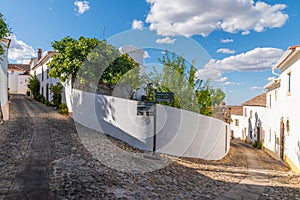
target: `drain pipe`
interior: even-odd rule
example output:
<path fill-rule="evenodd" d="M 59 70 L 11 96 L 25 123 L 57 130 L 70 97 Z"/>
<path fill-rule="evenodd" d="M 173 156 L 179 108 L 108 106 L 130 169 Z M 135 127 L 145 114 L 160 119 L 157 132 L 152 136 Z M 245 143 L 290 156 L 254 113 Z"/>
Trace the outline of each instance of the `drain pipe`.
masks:
<path fill-rule="evenodd" d="M 278 76 L 279 78 L 280 74 L 276 73 L 273 67 L 272 70 L 272 74 Z"/>

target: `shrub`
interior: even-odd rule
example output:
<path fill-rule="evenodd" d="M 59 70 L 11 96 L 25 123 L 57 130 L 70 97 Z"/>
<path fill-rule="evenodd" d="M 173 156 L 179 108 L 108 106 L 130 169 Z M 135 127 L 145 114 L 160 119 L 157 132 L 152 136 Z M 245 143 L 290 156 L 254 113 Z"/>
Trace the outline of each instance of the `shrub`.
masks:
<path fill-rule="evenodd" d="M 29 80 L 28 88 L 30 89 L 32 96 L 33 94 L 34 99 L 39 100 L 38 97 L 39 99 L 40 92 L 39 94 L 40 88 L 40 82 L 35 74 L 34 77 L 32 74 Z"/>
<path fill-rule="evenodd" d="M 51 106 L 53 104 L 51 102 L 46 100 L 45 103 L 47 106 Z"/>
<path fill-rule="evenodd" d="M 262 145 L 263 147 L 261 140 L 257 145 L 257 149 L 262 149 Z"/>
<path fill-rule="evenodd" d="M 46 103 L 46 101 L 45 97 L 41 95 L 40 100 L 39 101 L 44 104 Z"/>
<path fill-rule="evenodd" d="M 38 96 L 34 96 L 34 99 L 38 101 L 41 101 L 42 95 L 40 94 L 36 95 Z"/>
<path fill-rule="evenodd" d="M 259 142 L 255 141 L 252 145 L 253 147 L 258 149 L 262 149 L 262 145 L 263 146 L 261 141 Z"/>
<path fill-rule="evenodd" d="M 67 114 L 65 115 L 69 114 L 67 105 L 65 103 L 61 103 L 58 108 L 59 108 L 59 109 L 62 114 Z"/>
<path fill-rule="evenodd" d="M 57 83 L 56 85 L 50 87 L 50 91 L 51 90 L 53 96 L 52 97 L 52 102 L 56 107 L 57 109 L 61 103 L 62 95 L 61 96 L 62 89 L 63 87 L 61 83 Z"/>

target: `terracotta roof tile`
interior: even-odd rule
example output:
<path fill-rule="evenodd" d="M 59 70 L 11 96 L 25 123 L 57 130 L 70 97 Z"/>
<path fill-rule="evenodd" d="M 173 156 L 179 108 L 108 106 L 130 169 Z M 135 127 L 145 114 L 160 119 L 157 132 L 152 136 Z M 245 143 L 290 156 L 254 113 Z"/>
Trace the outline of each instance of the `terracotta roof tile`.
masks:
<path fill-rule="evenodd" d="M 30 69 L 30 65 L 28 64 L 8 64 L 8 68 L 9 70 L 22 71 L 29 71 Z"/>
<path fill-rule="evenodd" d="M 229 106 L 230 109 L 231 107 L 231 114 L 234 115 L 243 115 L 243 106 Z"/>
<path fill-rule="evenodd" d="M 250 100 L 243 103 L 243 106 L 257 106 L 266 107 L 266 93 L 264 93 L 251 99 Z"/>

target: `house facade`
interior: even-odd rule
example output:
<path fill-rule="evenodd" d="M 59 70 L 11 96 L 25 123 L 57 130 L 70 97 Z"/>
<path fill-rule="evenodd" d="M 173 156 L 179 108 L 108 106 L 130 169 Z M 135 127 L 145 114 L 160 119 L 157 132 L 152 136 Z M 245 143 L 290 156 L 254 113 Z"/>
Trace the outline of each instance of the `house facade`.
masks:
<path fill-rule="evenodd" d="M 243 104 L 243 109 L 244 123 L 244 127 L 242 133 L 245 137 L 245 139 L 252 142 L 252 143 L 257 142 L 264 142 L 265 136 L 266 125 L 264 121 L 265 121 L 266 111 L 266 93 L 264 93 L 260 95 L 255 97 L 244 103 Z"/>
<path fill-rule="evenodd" d="M 9 110 L 8 91 L 8 74 L 7 76 L 8 70 L 8 49 L 10 45 L 11 40 L 5 38 L 0 41 L 0 45 L 2 45 L 5 51 L 3 55 L 0 56 L 0 106 L 1 104 L 0 108 L 2 112 L 3 116 L 3 120 L 5 121 L 9 119 Z"/>
<path fill-rule="evenodd" d="M 28 64 L 8 64 L 8 84 L 9 92 L 11 93 L 22 94 L 26 94 L 28 86 L 28 81 L 30 77 L 29 74 L 30 69 L 30 65 Z"/>
<path fill-rule="evenodd" d="M 38 54 L 37 58 L 32 59 L 30 69 L 30 74 L 32 75 L 36 75 L 40 82 L 40 93 L 47 101 L 51 101 L 52 99 L 52 95 L 50 89 L 50 88 L 52 85 L 56 85 L 59 81 L 58 79 L 49 77 L 48 72 L 49 74 L 49 68 L 47 65 L 48 62 L 50 62 L 55 52 L 51 51 L 46 51 L 42 57 L 42 50 L 40 49 L 38 49 Z"/>
<path fill-rule="evenodd" d="M 243 106 L 230 106 L 231 112 L 231 138 L 237 138 L 243 140 L 247 139 L 245 134 L 243 134 L 243 130 L 245 125 L 244 124 L 245 121 L 243 115 Z"/>
<path fill-rule="evenodd" d="M 299 103 L 300 97 L 300 92 L 298 91 L 300 88 L 300 44 L 289 48 L 272 69 L 275 75 L 278 70 L 278 77 L 270 82 L 264 87 L 267 91 L 267 98 L 266 121 L 268 128 L 267 140 L 264 146 L 277 155 L 286 162 L 293 168 L 299 171 L 300 169 L 300 134 L 299 111 L 300 107 Z"/>
<path fill-rule="evenodd" d="M 234 137 L 238 138 L 242 133 L 242 139 L 244 139 L 252 142 L 261 141 L 264 148 L 271 155 L 286 162 L 294 171 L 300 171 L 300 131 L 299 114 L 300 106 L 299 102 L 300 98 L 300 79 L 297 77 L 300 77 L 300 44 L 289 48 L 272 69 L 274 75 L 278 76 L 268 83 L 264 88 L 266 92 L 248 101 L 243 104 L 243 117 L 232 115 L 232 119 L 231 128 L 234 132 Z M 236 127 L 234 121 L 238 118 L 244 125 L 242 130 Z M 240 135 L 235 133 L 241 131 Z"/>

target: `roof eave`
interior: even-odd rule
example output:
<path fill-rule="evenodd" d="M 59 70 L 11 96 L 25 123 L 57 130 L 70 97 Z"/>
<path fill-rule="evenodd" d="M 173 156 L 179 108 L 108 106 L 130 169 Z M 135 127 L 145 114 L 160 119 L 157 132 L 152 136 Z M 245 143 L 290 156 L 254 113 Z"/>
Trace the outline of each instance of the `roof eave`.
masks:
<path fill-rule="evenodd" d="M 272 70 L 281 69 L 282 69 L 287 62 L 292 58 L 294 54 L 300 51 L 300 47 L 298 44 L 297 46 L 293 46 L 288 49 L 284 54 L 273 67 Z"/>

